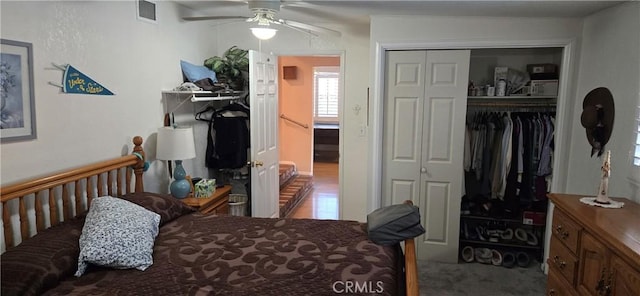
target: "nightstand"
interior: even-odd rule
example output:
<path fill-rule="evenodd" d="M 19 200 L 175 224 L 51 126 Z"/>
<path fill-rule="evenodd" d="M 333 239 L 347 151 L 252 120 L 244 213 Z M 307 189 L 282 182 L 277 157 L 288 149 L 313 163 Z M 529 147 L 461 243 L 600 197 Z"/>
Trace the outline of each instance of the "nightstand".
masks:
<path fill-rule="evenodd" d="M 229 214 L 229 195 L 231 191 L 232 187 L 231 185 L 226 185 L 216 189 L 212 196 L 205 198 L 200 198 L 188 197 L 181 200 L 188 205 L 197 209 L 202 213 Z"/>

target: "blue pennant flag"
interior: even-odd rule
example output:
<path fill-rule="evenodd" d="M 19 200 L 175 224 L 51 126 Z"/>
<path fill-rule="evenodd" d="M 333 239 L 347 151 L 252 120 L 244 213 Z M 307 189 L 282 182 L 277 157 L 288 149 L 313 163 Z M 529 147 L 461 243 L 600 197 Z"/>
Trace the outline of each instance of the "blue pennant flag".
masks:
<path fill-rule="evenodd" d="M 79 93 L 83 94 L 104 95 L 113 95 L 113 93 L 106 88 L 101 85 L 90 78 L 73 67 L 69 65 L 67 65 L 64 72 L 63 79 L 63 92 L 68 93 Z"/>

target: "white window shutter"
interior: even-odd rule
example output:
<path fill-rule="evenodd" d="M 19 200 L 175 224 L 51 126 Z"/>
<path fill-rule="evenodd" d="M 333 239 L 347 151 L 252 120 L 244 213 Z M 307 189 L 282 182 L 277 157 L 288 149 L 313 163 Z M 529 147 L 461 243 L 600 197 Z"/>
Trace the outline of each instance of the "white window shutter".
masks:
<path fill-rule="evenodd" d="M 339 67 L 314 67 L 314 122 L 327 122 L 338 123 L 338 107 L 340 99 L 339 96 L 339 84 L 340 78 Z"/>

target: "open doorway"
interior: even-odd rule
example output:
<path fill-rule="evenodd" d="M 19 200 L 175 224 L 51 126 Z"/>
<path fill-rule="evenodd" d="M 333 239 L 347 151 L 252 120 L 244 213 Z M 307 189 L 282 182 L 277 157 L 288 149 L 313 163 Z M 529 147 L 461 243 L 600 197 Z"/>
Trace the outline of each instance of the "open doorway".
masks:
<path fill-rule="evenodd" d="M 339 141 L 340 123 L 339 109 L 341 98 L 341 78 L 340 56 L 312 56 L 280 56 L 278 61 L 279 69 L 279 121 L 281 189 L 281 217 L 331 219 L 339 219 Z M 297 175 L 298 179 L 291 180 L 291 175 Z M 297 194 L 305 196 L 294 196 L 298 191 L 304 191 Z M 305 176 L 311 180 L 304 180 Z M 297 200 L 290 202 L 292 198 Z"/>

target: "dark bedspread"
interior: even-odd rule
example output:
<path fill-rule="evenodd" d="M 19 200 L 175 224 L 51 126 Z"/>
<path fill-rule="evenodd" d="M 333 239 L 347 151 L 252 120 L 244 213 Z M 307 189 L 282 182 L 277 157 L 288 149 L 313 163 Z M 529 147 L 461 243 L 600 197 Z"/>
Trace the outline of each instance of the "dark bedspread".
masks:
<path fill-rule="evenodd" d="M 336 295 L 363 294 L 402 295 L 401 271 L 399 247 L 383 247 L 368 241 L 364 225 L 353 221 L 340 221 L 297 219 L 275 219 L 204 215 L 196 213 L 182 216 L 162 226 L 154 247 L 154 264 L 145 271 L 132 270 L 114 270 L 92 266 L 83 277 L 68 277 L 53 289 L 47 291 L 46 295 L 206 295 L 210 294 L 229 295 Z"/>

